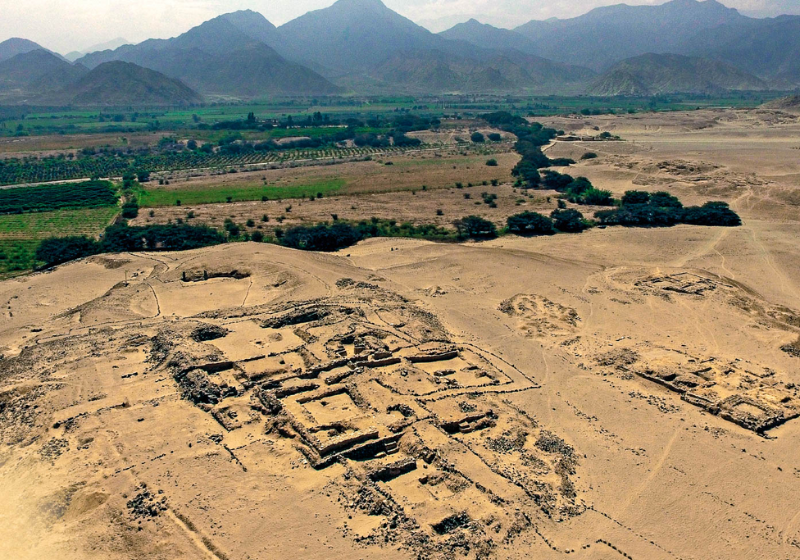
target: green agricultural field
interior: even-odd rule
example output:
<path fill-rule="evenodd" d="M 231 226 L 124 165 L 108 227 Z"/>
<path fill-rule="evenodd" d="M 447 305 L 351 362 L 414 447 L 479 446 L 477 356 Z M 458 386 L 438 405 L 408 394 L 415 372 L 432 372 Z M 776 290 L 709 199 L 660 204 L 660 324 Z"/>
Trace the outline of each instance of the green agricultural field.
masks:
<path fill-rule="evenodd" d="M 5 240 L 0 238 L 0 279 L 29 270 L 35 267 L 34 257 L 39 241 L 37 240 Z"/>
<path fill-rule="evenodd" d="M 19 214 L 0 216 L 0 239 L 40 239 L 57 235 L 95 235 L 101 232 L 113 219 L 119 212 L 119 207 L 104 207 L 91 209 L 65 210 L 25 214 Z"/>
<path fill-rule="evenodd" d="M 467 118 L 487 112 L 502 110 L 541 116 L 579 112 L 583 110 L 605 112 L 693 110 L 698 107 L 754 107 L 785 94 L 781 92 L 740 92 L 718 97 L 698 95 L 674 95 L 643 98 L 522 95 L 516 96 L 478 95 L 422 96 L 414 97 L 394 96 L 378 96 L 355 99 L 350 97 L 266 99 L 255 103 L 204 106 L 187 109 L 154 109 L 108 108 L 101 110 L 60 110 L 40 108 L 0 108 L 0 136 L 115 133 L 122 134 L 146 131 L 170 131 L 200 138 L 208 137 L 199 128 L 216 122 L 244 120 L 251 111 L 260 120 L 284 120 L 290 115 L 298 122 L 318 112 L 340 119 L 355 118 L 361 120 L 379 116 L 393 116 L 398 111 L 408 111 L 419 115 L 439 117 L 456 114 Z"/>
<path fill-rule="evenodd" d="M 0 216 L 0 277 L 6 276 L 35 268 L 34 256 L 37 246 L 42 239 L 55 236 L 64 236 L 83 235 L 94 237 L 101 233 L 114 219 L 120 210 L 116 207 L 97 208 L 9 215 Z"/>
<path fill-rule="evenodd" d="M 69 183 L 20 188 L 0 189 L 0 215 L 9 214 L 19 214 L 31 212 L 46 212 L 61 209 L 72 209 L 117 206 L 118 199 L 114 185 L 107 181 L 88 181 L 80 183 Z"/>
<path fill-rule="evenodd" d="M 152 172 L 173 171 L 189 169 L 229 169 L 249 165 L 304 160 L 364 157 L 379 153 L 399 153 L 419 148 L 405 148 L 399 147 L 377 148 L 368 147 L 336 148 L 323 147 L 280 151 L 254 151 L 238 154 L 206 153 L 198 151 L 127 156 L 100 155 L 69 160 L 62 158 L 42 158 L 34 161 L 19 159 L 0 160 L 0 185 L 7 185 L 61 181 L 93 177 L 119 177 L 129 172 L 144 170 Z"/>
<path fill-rule="evenodd" d="M 346 181 L 342 179 L 333 179 L 324 181 L 310 183 L 306 185 L 278 186 L 250 185 L 233 187 L 212 185 L 195 186 L 187 188 L 153 187 L 149 186 L 145 189 L 140 189 L 137 196 L 140 207 L 160 207 L 177 206 L 179 200 L 182 205 L 194 205 L 263 200 L 294 199 L 315 196 L 319 193 L 328 196 L 336 193 L 345 186 Z"/>

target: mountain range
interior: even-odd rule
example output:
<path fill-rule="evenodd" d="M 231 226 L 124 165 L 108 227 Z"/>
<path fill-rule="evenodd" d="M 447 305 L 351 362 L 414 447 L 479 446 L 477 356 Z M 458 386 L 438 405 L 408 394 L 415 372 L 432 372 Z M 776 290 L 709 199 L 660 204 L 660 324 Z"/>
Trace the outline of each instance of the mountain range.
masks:
<path fill-rule="evenodd" d="M 132 43 L 125 38 L 117 38 L 110 41 L 94 45 L 82 51 L 73 51 L 65 55 L 64 58 L 69 61 L 73 62 L 87 54 L 100 51 L 109 50 L 113 50 L 125 45 Z"/>
<path fill-rule="evenodd" d="M 101 64 L 78 79 L 71 82 L 62 88 L 50 94 L 46 94 L 36 100 L 38 104 L 54 106 L 130 106 L 134 105 L 149 106 L 181 106 L 196 105 L 202 103 L 202 96 L 178 80 L 170 78 L 158 72 L 126 62 L 113 61 Z"/>
<path fill-rule="evenodd" d="M 173 106 L 199 104 L 203 97 L 180 81 L 166 76 L 158 72 L 129 63 L 117 61 L 102 64 L 91 70 L 80 64 L 72 64 L 42 48 L 26 52 L 0 62 L 0 99 L 12 99 L 18 102 L 36 105 L 61 106 L 73 105 L 80 106 Z"/>
<path fill-rule="evenodd" d="M 0 61 L 0 100 L 8 100 L 27 101 L 37 97 L 43 93 L 57 91 L 76 81 L 89 72 L 85 66 L 72 64 L 52 53 L 41 48 L 34 48 Z M 3 49 L 3 44 L 0 44 L 0 53 Z M 32 45 L 24 45 L 25 50 Z"/>
<path fill-rule="evenodd" d="M 728 91 L 751 91 L 768 89 L 766 84 L 756 76 L 720 61 L 669 54 L 647 54 L 622 61 L 615 65 L 590 86 L 587 93 L 596 96 L 648 96 L 673 92 L 704 94 L 719 94 Z"/>
<path fill-rule="evenodd" d="M 715 0 L 675 0 L 656 6 L 618 5 L 595 9 L 580 17 L 528 22 L 512 30 L 496 28 L 473 19 L 436 35 L 386 7 L 381 0 L 339 0 L 330 7 L 308 13 L 278 28 L 258 13 L 248 10 L 221 15 L 171 39 L 153 39 L 90 53 L 76 60 L 69 70 L 51 59 L 66 60 L 27 40 L 13 39 L 0 44 L 0 96 L 28 98 L 31 89 L 46 88 L 39 93 L 58 92 L 106 62 L 125 62 L 157 72 L 167 79 L 178 80 L 207 99 L 251 98 L 288 95 L 326 95 L 354 91 L 358 93 L 408 92 L 421 93 L 476 92 L 524 92 L 545 94 L 642 95 L 679 92 L 706 93 L 727 90 L 794 89 L 800 85 L 800 15 L 763 19 L 749 18 Z M 134 66 L 118 67 L 123 72 L 135 73 Z M 192 96 L 177 95 L 183 104 Z"/>
<path fill-rule="evenodd" d="M 37 50 L 44 50 L 59 58 L 64 58 L 58 54 L 48 50 L 33 41 L 21 38 L 12 38 L 0 43 L 0 62 L 10 59 L 21 54 L 25 54 Z"/>
<path fill-rule="evenodd" d="M 577 18 L 530 22 L 514 29 L 533 43 L 536 54 L 556 61 L 587 66 L 597 71 L 603 71 L 621 60 L 649 53 L 693 54 L 685 51 L 685 46 L 699 35 L 723 25 L 737 25 L 748 18 L 714 0 L 699 1 L 693 0 L 674 0 L 665 4 L 654 6 L 630 6 L 623 4 L 599 8 Z"/>
<path fill-rule="evenodd" d="M 105 62 L 118 61 L 130 62 L 180 80 L 205 95 L 248 97 L 275 95 L 308 94 L 316 95 L 339 93 L 340 89 L 316 72 L 300 64 L 288 60 L 263 41 L 275 41 L 271 34 L 276 30 L 264 17 L 254 12 L 239 12 L 215 18 L 175 38 L 164 40 L 149 40 L 137 45 L 127 45 L 119 48 L 90 54 L 76 61 L 91 69 Z"/>

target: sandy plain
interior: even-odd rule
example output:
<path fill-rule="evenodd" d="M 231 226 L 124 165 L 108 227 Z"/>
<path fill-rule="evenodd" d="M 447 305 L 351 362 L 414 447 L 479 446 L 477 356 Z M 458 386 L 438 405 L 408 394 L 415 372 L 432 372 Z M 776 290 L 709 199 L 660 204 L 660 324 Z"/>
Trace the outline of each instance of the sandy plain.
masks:
<path fill-rule="evenodd" d="M 553 120 L 552 125 L 575 132 L 599 127 L 624 137 L 624 142 L 555 144 L 550 156 L 595 151 L 601 156 L 572 170 L 618 195 L 632 188 L 674 191 L 687 203 L 726 199 L 744 218 L 740 228 L 609 229 L 537 239 L 505 237 L 481 244 L 445 245 L 408 240 L 372 240 L 333 255 L 295 252 L 268 245 L 240 244 L 178 254 L 129 254 L 98 257 L 0 284 L 0 503 L 0 558 L 365 558 L 800 559 L 800 344 L 800 282 L 797 251 L 800 121 L 777 111 L 720 111 Z M 417 198 L 398 192 L 411 215 Z"/>

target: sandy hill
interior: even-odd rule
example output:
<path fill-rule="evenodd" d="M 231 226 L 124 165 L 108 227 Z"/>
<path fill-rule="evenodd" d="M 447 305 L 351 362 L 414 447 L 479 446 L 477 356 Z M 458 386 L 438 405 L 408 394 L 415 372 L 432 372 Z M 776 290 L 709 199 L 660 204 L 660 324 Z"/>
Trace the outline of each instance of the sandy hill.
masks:
<path fill-rule="evenodd" d="M 791 528 L 796 509 L 798 377 L 793 358 L 778 347 L 796 339 L 797 312 L 757 295 L 765 279 L 749 252 L 758 246 L 746 232 L 728 234 L 742 243 L 724 250 L 737 281 L 698 268 L 721 262 L 714 249 L 721 235 L 712 227 L 654 231 L 599 231 L 550 239 L 510 239 L 478 245 L 445 245 L 397 239 L 373 240 L 333 256 L 299 252 L 262 244 L 239 244 L 183 253 L 105 255 L 0 285 L 3 319 L 0 325 L 0 482 L 0 556 L 17 559 L 85 557 L 102 548 L 104 558 L 283 558 L 299 552 L 303 558 L 450 559 L 478 550 L 484 559 L 623 558 L 650 559 L 793 557 L 793 544 L 760 529 L 766 524 Z M 689 267 L 672 260 L 689 252 L 698 259 Z"/>
<path fill-rule="evenodd" d="M 628 95 L 643 96 L 667 93 L 714 93 L 732 90 L 761 90 L 767 87 L 763 81 L 752 75 L 728 64 L 717 61 L 669 54 L 647 54 L 620 62 L 598 78 L 587 91 L 591 95 L 605 96 Z"/>

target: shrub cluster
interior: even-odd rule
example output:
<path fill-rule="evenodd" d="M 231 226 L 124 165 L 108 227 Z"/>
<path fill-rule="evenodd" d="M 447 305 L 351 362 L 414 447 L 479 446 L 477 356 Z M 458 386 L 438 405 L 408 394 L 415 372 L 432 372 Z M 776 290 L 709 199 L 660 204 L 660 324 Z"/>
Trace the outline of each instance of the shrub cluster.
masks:
<path fill-rule="evenodd" d="M 558 132 L 554 129 L 546 128 L 539 123 L 530 123 L 525 119 L 504 111 L 484 115 L 483 119 L 491 125 L 517 136 L 518 140 L 515 145 L 515 151 L 521 155 L 522 159 L 512 171 L 513 176 L 517 178 L 519 186 L 525 188 L 537 188 L 541 182 L 540 169 L 555 166 L 566 166 L 576 163 L 572 160 L 564 158 L 551 160 L 542 152 L 541 147 L 547 144 L 557 136 Z"/>
<path fill-rule="evenodd" d="M 218 122 L 209 127 L 215 130 L 243 131 L 248 130 L 270 131 L 276 129 L 312 128 L 321 126 L 330 127 L 336 124 L 335 132 L 278 144 L 272 140 L 255 143 L 242 141 L 241 135 L 233 134 L 219 142 L 219 153 L 226 155 L 238 155 L 251 152 L 265 152 L 295 149 L 307 149 L 320 148 L 352 139 L 356 146 L 362 147 L 366 146 L 380 148 L 392 145 L 400 147 L 414 147 L 421 144 L 421 140 L 405 136 L 410 132 L 437 128 L 440 124 L 439 119 L 422 117 L 410 114 L 392 116 L 385 120 L 380 117 L 373 121 L 364 122 L 353 118 L 342 120 L 332 119 L 327 115 L 316 113 L 305 120 L 297 122 L 291 117 L 276 125 L 272 122 L 259 120 L 251 112 L 245 120 Z M 357 129 L 365 127 L 391 129 L 384 136 L 373 133 L 359 133 Z M 210 128 L 206 125 L 200 125 L 200 129 Z"/>
<path fill-rule="evenodd" d="M 478 216 L 472 216 L 466 217 L 454 222 L 460 238 L 481 239 L 491 239 L 497 237 L 497 229 L 494 223 Z"/>
<path fill-rule="evenodd" d="M 365 238 L 376 237 L 397 237 L 423 239 L 433 241 L 458 241 L 457 234 L 451 230 L 445 229 L 432 224 L 425 224 L 417 226 L 410 223 L 405 223 L 399 224 L 394 220 L 381 220 L 374 218 L 369 221 L 361 221 L 357 224 L 359 229 Z"/>
<path fill-rule="evenodd" d="M 122 217 L 126 219 L 135 219 L 138 215 L 139 209 L 138 200 L 134 197 L 130 197 L 122 206 Z"/>
<path fill-rule="evenodd" d="M 522 236 L 547 235 L 552 235 L 556 233 L 552 219 L 535 212 L 526 211 L 520 214 L 510 216 L 507 220 L 507 231 L 514 234 Z"/>
<path fill-rule="evenodd" d="M 303 250 L 329 252 L 348 247 L 368 238 L 391 237 L 413 238 L 437 241 L 457 241 L 463 239 L 455 232 L 433 225 L 426 225 L 416 226 L 409 223 L 398 224 L 395 220 L 381 220 L 376 218 L 355 223 L 340 221 L 335 221 L 331 224 L 323 223 L 312 226 L 297 226 L 284 231 L 276 232 L 280 244 L 286 247 Z"/>
<path fill-rule="evenodd" d="M 564 194 L 564 198 L 575 204 L 599 206 L 613 206 L 615 202 L 610 191 L 596 189 L 591 182 L 585 177 L 574 178 L 566 174 L 561 174 L 555 171 L 548 170 L 544 172 L 542 180 L 542 187 L 560 192 Z"/>
<path fill-rule="evenodd" d="M 578 211 L 574 209 L 556 209 L 551 214 L 555 228 L 559 231 L 567 233 L 579 233 L 592 226 L 585 220 L 583 215 Z"/>
<path fill-rule="evenodd" d="M 741 218 L 723 202 L 708 202 L 702 206 L 684 207 L 676 197 L 665 192 L 659 192 L 652 194 L 640 191 L 628 191 L 621 200 L 618 208 L 596 212 L 595 217 L 601 225 L 619 225 L 629 227 L 669 227 L 680 223 L 707 226 L 716 226 L 733 227 L 741 225 Z"/>
<path fill-rule="evenodd" d="M 358 228 L 343 222 L 336 222 L 332 224 L 321 224 L 314 226 L 300 226 L 291 228 L 284 233 L 280 241 L 282 245 L 295 249 L 311 251 L 335 251 L 339 249 L 354 245 L 364 238 Z"/>
<path fill-rule="evenodd" d="M 99 253 L 115 253 L 129 251 L 177 251 L 195 249 L 224 243 L 225 239 L 218 231 L 205 226 L 193 226 L 182 224 L 175 225 L 154 225 L 138 227 L 130 227 L 126 225 L 114 225 L 107 228 L 100 242 L 83 236 L 75 237 L 50 238 L 42 241 L 36 251 L 36 260 L 42 262 L 47 266 L 52 266 Z"/>
<path fill-rule="evenodd" d="M 195 226 L 183 224 L 155 225 L 132 227 L 125 225 L 114 225 L 107 228 L 101 242 L 101 252 L 147 251 L 178 251 L 194 249 L 225 243 L 224 237 L 216 230 L 203 225 Z"/>
<path fill-rule="evenodd" d="M 39 245 L 36 251 L 35 256 L 36 260 L 44 263 L 48 266 L 53 266 L 99 253 L 101 245 L 92 239 L 82 236 L 69 236 L 71 237 L 53 238 L 45 239 Z"/>

